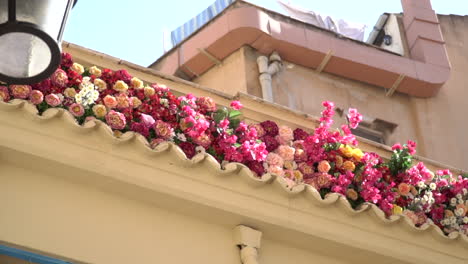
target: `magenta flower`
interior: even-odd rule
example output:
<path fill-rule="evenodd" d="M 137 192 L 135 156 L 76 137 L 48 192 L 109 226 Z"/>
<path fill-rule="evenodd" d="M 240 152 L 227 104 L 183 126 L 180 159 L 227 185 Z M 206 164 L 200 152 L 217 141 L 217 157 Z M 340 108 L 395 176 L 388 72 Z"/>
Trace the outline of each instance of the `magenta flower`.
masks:
<path fill-rule="evenodd" d="M 356 109 L 352 108 L 350 108 L 347 115 L 349 122 L 350 126 L 352 129 L 356 129 L 360 122 L 361 122 L 363 117 L 362 116 Z"/>
<path fill-rule="evenodd" d="M 416 154 L 416 143 L 414 141 L 408 140 L 407 142 L 408 152 L 412 155 Z"/>
<path fill-rule="evenodd" d="M 230 105 L 233 109 L 238 110 L 240 110 L 243 106 L 240 101 L 235 100 L 237 101 L 232 101 Z"/>
<path fill-rule="evenodd" d="M 74 103 L 69 106 L 69 110 L 75 117 L 79 117 L 83 116 L 83 115 L 85 111 L 83 106 L 82 105 L 77 103 Z"/>
<path fill-rule="evenodd" d="M 126 124 L 126 119 L 124 115 L 122 113 L 112 110 L 108 112 L 106 116 L 106 121 L 109 126 L 113 129 L 115 129 L 120 130 L 125 128 Z"/>

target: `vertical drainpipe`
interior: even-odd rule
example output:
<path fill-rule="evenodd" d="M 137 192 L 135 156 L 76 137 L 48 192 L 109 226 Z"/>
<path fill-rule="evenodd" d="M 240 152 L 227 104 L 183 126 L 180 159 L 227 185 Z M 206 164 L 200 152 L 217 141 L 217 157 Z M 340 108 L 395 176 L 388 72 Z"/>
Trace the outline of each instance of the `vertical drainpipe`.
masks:
<path fill-rule="evenodd" d="M 240 250 L 240 257 L 243 264 L 259 264 L 258 259 L 258 250 L 260 247 L 262 233 L 247 226 L 239 225 L 234 230 L 234 239 L 236 246 L 238 246 Z"/>
<path fill-rule="evenodd" d="M 283 67 L 281 58 L 276 51 L 271 54 L 269 58 L 265 56 L 260 56 L 257 58 L 257 62 L 259 70 L 259 80 L 261 85 L 262 91 L 263 99 L 270 102 L 273 102 L 272 81 L 272 76 L 279 72 Z"/>

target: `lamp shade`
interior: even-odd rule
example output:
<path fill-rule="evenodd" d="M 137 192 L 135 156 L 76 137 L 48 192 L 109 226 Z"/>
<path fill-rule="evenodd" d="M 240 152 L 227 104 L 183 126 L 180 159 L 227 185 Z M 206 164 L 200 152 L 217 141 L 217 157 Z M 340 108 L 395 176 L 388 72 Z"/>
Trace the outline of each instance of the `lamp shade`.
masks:
<path fill-rule="evenodd" d="M 61 45 L 62 37 L 68 15 L 75 1 L 73 0 L 0 0 L 0 81 L 10 84 L 29 84 L 38 82 L 50 76 L 60 64 L 61 56 Z"/>

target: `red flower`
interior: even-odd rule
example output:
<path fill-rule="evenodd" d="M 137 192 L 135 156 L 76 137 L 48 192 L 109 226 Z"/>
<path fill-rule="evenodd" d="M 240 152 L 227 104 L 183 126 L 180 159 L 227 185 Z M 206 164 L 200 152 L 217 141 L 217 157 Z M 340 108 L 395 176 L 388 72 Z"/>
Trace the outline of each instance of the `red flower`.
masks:
<path fill-rule="evenodd" d="M 251 161 L 247 163 L 247 165 L 256 175 L 260 177 L 261 176 L 265 173 L 265 168 L 264 170 L 263 163 L 261 162 L 255 161 Z"/>
<path fill-rule="evenodd" d="M 192 143 L 186 142 L 181 142 L 179 145 L 179 146 L 183 151 L 186 154 L 187 158 L 191 159 L 195 154 L 195 147 Z"/>
<path fill-rule="evenodd" d="M 294 141 L 300 140 L 304 140 L 310 135 L 307 132 L 302 129 L 298 128 L 296 128 L 293 132 L 294 137 Z"/>
<path fill-rule="evenodd" d="M 274 137 L 279 134 L 278 133 L 279 129 L 277 124 L 275 122 L 268 120 L 266 121 L 260 123 L 260 124 L 263 128 L 265 131 L 267 136 L 268 135 Z"/>
<path fill-rule="evenodd" d="M 278 148 L 279 144 L 279 143 L 274 137 L 267 135 L 263 137 L 262 136 L 262 141 L 264 142 L 266 146 L 266 150 L 269 152 L 273 152 L 274 151 Z"/>
<path fill-rule="evenodd" d="M 63 68 L 70 68 L 73 64 L 72 56 L 68 53 L 62 53 L 61 56 L 61 65 L 59 65 Z"/>

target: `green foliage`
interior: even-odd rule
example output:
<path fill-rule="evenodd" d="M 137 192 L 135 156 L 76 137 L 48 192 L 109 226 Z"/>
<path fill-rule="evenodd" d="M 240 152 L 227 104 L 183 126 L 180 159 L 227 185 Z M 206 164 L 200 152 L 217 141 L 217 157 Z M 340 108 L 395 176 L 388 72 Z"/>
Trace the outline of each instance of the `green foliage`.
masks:
<path fill-rule="evenodd" d="M 403 149 L 399 150 L 399 149 L 394 150 L 391 158 L 388 163 L 388 166 L 392 175 L 395 176 L 399 174 L 400 173 L 404 172 L 411 167 L 413 159 L 413 157 L 409 152 L 408 148 L 404 145 Z"/>
<path fill-rule="evenodd" d="M 337 150 L 340 148 L 341 144 L 340 142 L 335 142 L 337 143 L 328 143 L 324 144 L 324 147 L 325 151 L 330 152 L 328 151 Z"/>

